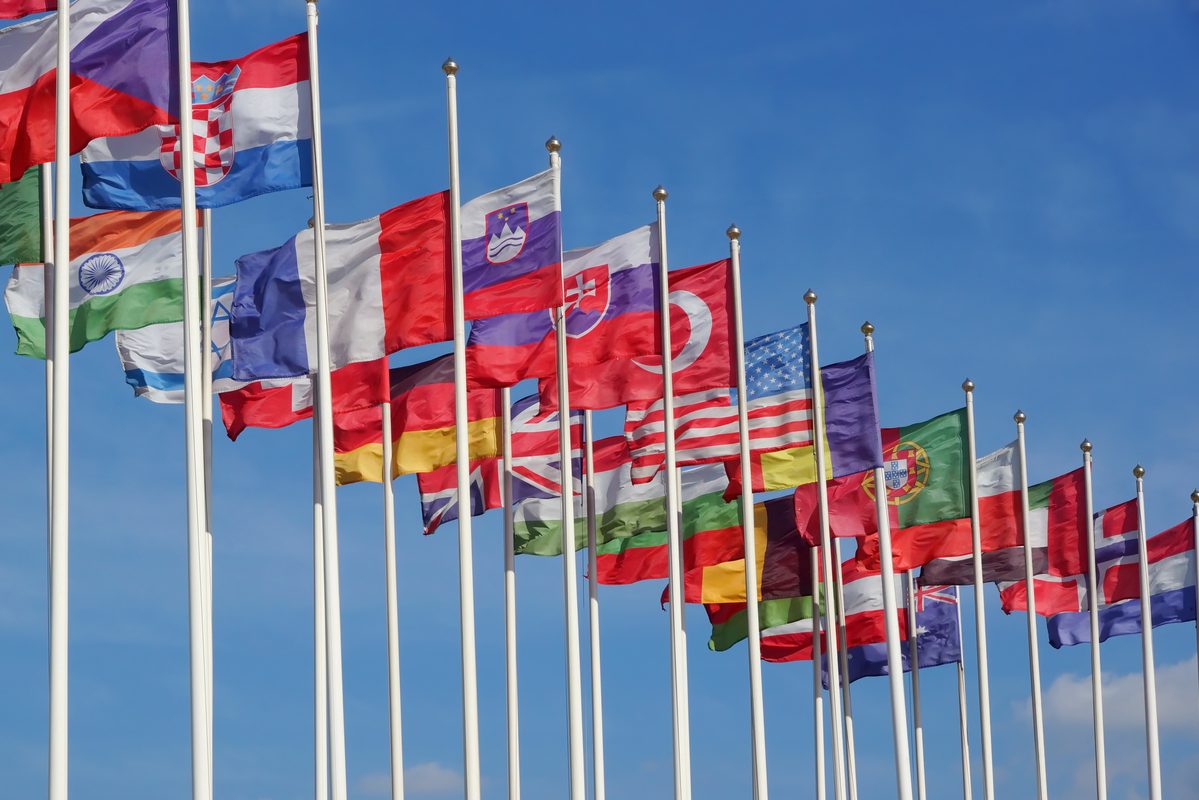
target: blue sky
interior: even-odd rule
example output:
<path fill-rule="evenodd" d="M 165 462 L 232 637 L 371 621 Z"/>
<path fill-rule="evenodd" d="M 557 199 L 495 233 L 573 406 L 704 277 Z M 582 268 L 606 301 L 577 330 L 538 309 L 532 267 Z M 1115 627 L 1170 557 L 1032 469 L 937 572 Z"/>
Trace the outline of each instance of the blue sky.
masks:
<path fill-rule="evenodd" d="M 1196 472 L 1194 266 L 1199 226 L 1199 26 L 1194 3 L 1061 0 L 978 9 L 928 3 L 838 9 L 762 3 L 422 4 L 324 0 L 322 55 L 329 221 L 352 221 L 446 185 L 442 59 L 459 60 L 463 193 L 467 198 L 541 170 L 550 133 L 563 139 L 566 245 L 587 245 L 651 220 L 653 186 L 669 187 L 670 261 L 678 267 L 723 257 L 728 223 L 742 226 L 749 336 L 796 324 L 809 285 L 820 293 L 822 355 L 831 362 L 860 352 L 860 322 L 875 322 L 883 424 L 911 423 L 962 404 L 961 379 L 976 380 L 980 453 L 1014 438 L 1013 411 L 1025 409 L 1034 481 L 1075 468 L 1083 436 L 1095 441 L 1097 507 L 1129 499 L 1135 462 L 1146 465 L 1149 527 L 1158 531 L 1186 517 Z M 78 800 L 159 800 L 188 792 L 188 685 L 182 411 L 133 400 L 108 341 L 72 358 L 71 778 Z M 227 800 L 284 800 L 311 792 L 311 518 L 308 426 L 215 445 L 216 791 Z M 0 359 L 0 383 L 8 389 L 0 469 L 0 768 L 7 797 L 35 797 L 44 791 L 47 696 L 42 364 L 10 355 Z M 396 482 L 405 755 L 412 798 L 454 797 L 461 773 L 455 528 L 422 538 L 414 479 Z M 657 608 L 660 584 L 602 589 L 607 773 L 611 797 L 667 797 L 671 784 L 667 616 Z M 354 800 L 385 796 L 388 765 L 381 501 L 378 485 L 347 487 L 340 495 L 348 766 Z M 523 559 L 518 565 L 524 792 L 529 799 L 564 795 L 566 760 L 560 562 Z M 703 611 L 687 609 L 696 799 L 749 796 L 745 652 L 708 653 Z M 1042 648 L 1051 790 L 1061 800 L 1092 797 L 1088 652 Z M 484 789 L 501 797 L 505 783 L 500 518 L 490 514 L 475 525 Z M 988 594 L 998 793 L 1033 796 L 1024 618 L 1004 618 Z M 1157 630 L 1166 797 L 1185 796 L 1199 778 L 1199 690 L 1192 625 Z M 778 796 L 810 796 L 810 665 L 764 667 L 771 787 Z M 1105 644 L 1112 797 L 1145 796 L 1139 638 Z M 304 28 L 301 0 L 211 0 L 193 9 L 196 59 L 229 58 Z M 307 193 L 294 191 L 215 212 L 215 255 L 228 273 L 237 255 L 281 243 L 309 219 Z M 931 798 L 959 797 L 956 702 L 952 669 L 922 675 Z M 893 789 L 885 681 L 854 684 L 862 796 L 887 797 Z M 600 433 L 616 432 L 618 417 L 605 415 Z"/>

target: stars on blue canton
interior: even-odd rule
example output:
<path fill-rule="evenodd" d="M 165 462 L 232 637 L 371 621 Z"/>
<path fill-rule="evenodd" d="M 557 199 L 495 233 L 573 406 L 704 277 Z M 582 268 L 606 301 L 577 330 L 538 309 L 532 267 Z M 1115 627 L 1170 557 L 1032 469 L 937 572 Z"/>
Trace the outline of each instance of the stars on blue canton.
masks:
<path fill-rule="evenodd" d="M 795 327 L 753 339 L 746 344 L 746 374 L 748 399 L 752 400 L 789 391 L 808 388 L 810 384 L 809 377 L 810 342 L 807 322 Z"/>

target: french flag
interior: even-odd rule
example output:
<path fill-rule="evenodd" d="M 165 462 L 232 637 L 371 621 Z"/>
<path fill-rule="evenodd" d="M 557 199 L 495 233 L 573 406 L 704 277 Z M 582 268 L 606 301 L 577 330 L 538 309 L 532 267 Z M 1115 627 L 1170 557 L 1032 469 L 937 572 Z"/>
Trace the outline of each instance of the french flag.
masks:
<path fill-rule="evenodd" d="M 603 362 L 651 355 L 659 350 L 657 328 L 658 244 L 656 226 L 647 225 L 592 247 L 566 251 L 562 266 L 566 321 L 568 362 L 571 369 L 583 369 Z M 529 377 L 550 377 L 556 373 L 556 351 L 552 310 L 477 320 L 472 326 L 467 352 L 469 385 L 481 387 L 511 386 Z"/>
<path fill-rule="evenodd" d="M 174 0 L 79 0 L 71 5 L 71 153 L 78 153 L 92 140 L 108 136 L 123 136 L 177 120 L 178 101 L 175 60 L 176 10 Z M 57 40 L 57 18 L 49 15 L 0 30 L 0 184 L 18 180 L 30 166 L 53 161 L 55 141 L 55 75 Z"/>
<path fill-rule="evenodd" d="M 312 186 L 312 131 L 307 34 L 301 34 L 267 46 L 236 60 L 192 64 L 194 150 L 197 206 L 204 208 L 221 207 L 266 193 Z M 172 209 L 180 206 L 178 125 L 158 125 L 131 136 L 101 139 L 91 143 L 81 155 L 85 204 L 92 208 L 142 210 Z"/>

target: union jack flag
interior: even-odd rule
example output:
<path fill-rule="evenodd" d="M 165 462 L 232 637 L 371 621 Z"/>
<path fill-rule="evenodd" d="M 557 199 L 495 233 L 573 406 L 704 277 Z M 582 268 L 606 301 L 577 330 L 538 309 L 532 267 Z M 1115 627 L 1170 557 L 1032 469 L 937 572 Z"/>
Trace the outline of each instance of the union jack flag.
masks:
<path fill-rule="evenodd" d="M 514 402 L 511 409 L 512 435 L 513 502 L 517 503 L 534 498 L 560 497 L 563 484 L 559 435 L 559 414 L 555 411 L 542 413 L 537 394 Z M 571 416 L 570 434 L 572 458 L 573 494 L 581 496 L 581 466 L 582 414 L 574 411 Z"/>
<path fill-rule="evenodd" d="M 937 586 L 918 586 L 915 592 L 916 609 L 917 613 L 926 611 L 925 600 L 936 602 L 957 605 L 958 597 L 956 586 L 943 585 Z"/>

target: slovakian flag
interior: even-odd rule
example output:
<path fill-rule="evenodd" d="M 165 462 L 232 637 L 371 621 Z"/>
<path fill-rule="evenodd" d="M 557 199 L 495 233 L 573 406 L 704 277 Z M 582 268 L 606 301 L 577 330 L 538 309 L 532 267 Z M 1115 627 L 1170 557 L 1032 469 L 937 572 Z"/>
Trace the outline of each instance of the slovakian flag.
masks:
<path fill-rule="evenodd" d="M 1196 571 L 1195 532 L 1193 520 L 1188 520 L 1147 539 L 1150 611 L 1152 627 L 1179 622 L 1193 622 L 1196 618 Z M 1134 537 L 1132 555 L 1122 543 L 1105 551 L 1097 551 L 1097 583 L 1101 596 L 1098 600 L 1099 636 L 1101 642 L 1112 636 L 1142 633 L 1139 563 L 1139 545 Z M 1047 620 L 1049 642 L 1054 648 L 1090 642 L 1089 604 L 1085 610 L 1055 615 Z"/>
<path fill-rule="evenodd" d="M 668 277 L 671 302 L 672 369 L 674 393 L 679 396 L 735 386 L 736 378 L 732 356 L 731 270 L 728 259 L 709 264 L 671 271 Z M 662 398 L 662 357 L 657 355 L 603 362 L 585 370 L 571 372 L 569 394 L 572 407 L 587 410 L 603 410 L 632 402 L 649 404 Z M 543 406 L 548 408 L 557 406 L 556 380 L 543 380 L 538 384 Z"/>
<path fill-rule="evenodd" d="M 563 277 L 568 363 L 570 370 L 587 369 L 603 362 L 649 355 L 659 350 L 656 309 L 658 289 L 657 277 L 659 257 L 656 225 L 647 225 L 593 247 L 566 251 L 563 262 Z M 473 386 L 511 386 L 529 377 L 550 378 L 557 373 L 553 310 L 481 319 L 473 323 L 467 349 L 469 383 Z"/>
<path fill-rule="evenodd" d="M 393 446 L 391 476 L 432 471 L 453 462 L 456 458 L 454 416 L 454 371 L 452 354 L 448 354 L 431 360 L 390 370 L 390 397 Z M 334 416 L 334 445 L 337 482 L 342 485 L 362 481 L 382 482 L 384 470 L 381 408 L 368 408 Z M 467 394 L 469 454 L 472 460 L 499 455 L 501 448 L 499 436 L 501 410 L 499 390 L 475 390 Z"/>
<path fill-rule="evenodd" d="M 71 66 L 71 153 L 77 153 L 95 138 L 132 134 L 149 127 L 177 120 L 178 102 L 175 57 L 176 13 L 174 0 L 77 0 L 70 8 Z M 0 142 L 0 183 L 15 181 L 32 165 L 55 160 L 55 73 L 57 53 L 57 18 L 48 16 L 0 29 Z M 15 10 L 25 10 L 22 3 Z"/>
<path fill-rule="evenodd" d="M 442 523 L 459 519 L 457 463 L 447 465 L 431 472 L 417 474 L 417 480 L 425 535 L 432 535 Z M 471 516 L 481 516 L 486 510 L 503 508 L 499 459 L 494 457 L 470 461 L 470 486 Z"/>
<path fill-rule="evenodd" d="M 312 186 L 312 133 L 307 34 L 299 34 L 231 61 L 192 64 L 193 94 L 194 169 L 197 207 L 219 207 L 270 192 Z M 93 208 L 150 210 L 180 207 L 180 150 L 177 125 L 157 125 L 134 135 L 93 141 L 81 154 L 84 203 Z"/>
<path fill-rule="evenodd" d="M 32 14 L 40 13 L 57 9 L 57 4 L 55 0 L 0 0 L 0 19 L 17 19 Z"/>
<path fill-rule="evenodd" d="M 271 429 L 279 429 L 312 416 L 312 380 L 308 375 L 300 378 L 252 382 L 238 389 L 219 394 L 222 418 L 228 437 L 234 441 L 248 427 Z M 351 364 L 331 372 L 331 387 L 334 416 L 363 409 L 376 408 L 389 398 L 386 359 Z"/>

